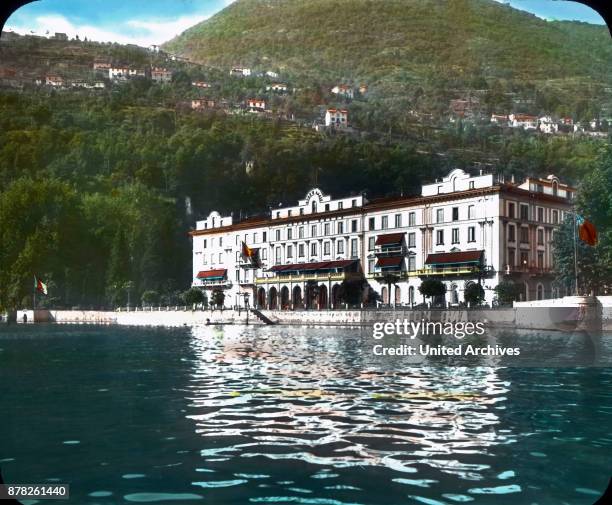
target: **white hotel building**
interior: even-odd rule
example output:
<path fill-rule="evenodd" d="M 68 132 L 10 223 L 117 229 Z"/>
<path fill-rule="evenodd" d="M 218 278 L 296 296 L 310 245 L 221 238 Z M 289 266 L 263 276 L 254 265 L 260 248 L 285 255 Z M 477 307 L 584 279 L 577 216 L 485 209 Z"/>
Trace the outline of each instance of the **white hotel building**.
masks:
<path fill-rule="evenodd" d="M 486 303 L 491 304 L 495 296 L 494 287 L 507 278 L 522 286 L 522 300 L 558 297 L 552 283 L 552 240 L 555 229 L 571 209 L 575 190 L 551 175 L 544 179 L 529 178 L 517 185 L 490 174 L 472 176 L 457 168 L 439 181 L 422 186 L 421 196 L 369 199 L 362 195 L 335 199 L 314 188 L 295 206 L 275 209 L 267 216 L 250 218 L 237 222 L 231 216 L 223 217 L 214 211 L 193 230 L 193 285 L 211 292 L 217 289 L 225 290 L 225 306 L 244 306 L 246 294 L 252 307 L 283 310 L 343 308 L 348 300 L 347 292 L 351 287 L 353 304 L 373 305 L 377 303 L 408 306 L 426 301 L 418 290 L 423 279 L 436 278 L 446 283 L 447 291 L 443 302 L 451 306 L 462 303 L 465 286 L 473 282 L 483 284 Z M 260 258 L 255 262 L 243 254 L 243 242 Z M 389 276 L 395 280 L 388 285 Z"/>

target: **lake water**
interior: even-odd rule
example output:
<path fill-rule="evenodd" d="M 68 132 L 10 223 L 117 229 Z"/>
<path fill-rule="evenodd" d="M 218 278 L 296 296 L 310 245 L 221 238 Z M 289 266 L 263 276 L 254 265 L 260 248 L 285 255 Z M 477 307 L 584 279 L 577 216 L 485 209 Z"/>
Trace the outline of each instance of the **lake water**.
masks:
<path fill-rule="evenodd" d="M 52 482 L 70 483 L 71 503 L 104 505 L 124 503 L 212 504 L 289 503 L 321 505 L 378 504 L 593 504 L 612 475 L 612 367 L 464 366 L 407 365 L 400 357 L 376 357 L 371 351 L 373 340 L 366 330 L 235 326 L 167 329 L 49 325 L 0 326 L 0 466 L 5 482 L 25 484 Z"/>

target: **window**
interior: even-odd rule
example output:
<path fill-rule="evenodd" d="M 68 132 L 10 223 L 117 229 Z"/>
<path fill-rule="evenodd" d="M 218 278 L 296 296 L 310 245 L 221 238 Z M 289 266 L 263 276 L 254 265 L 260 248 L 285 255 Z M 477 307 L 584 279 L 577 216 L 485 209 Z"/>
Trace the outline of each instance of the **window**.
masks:
<path fill-rule="evenodd" d="M 240 262 L 240 261 L 241 252 L 240 251 L 236 251 L 236 261 L 237 263 Z"/>
<path fill-rule="evenodd" d="M 352 220 L 351 223 L 351 232 L 357 232 L 358 225 L 358 221 L 356 220 Z"/>
<path fill-rule="evenodd" d="M 293 232 L 292 234 L 293 229 L 292 228 L 288 228 L 287 231 L 287 240 L 292 240 L 293 236 L 292 238 Z"/>
<path fill-rule="evenodd" d="M 344 240 L 339 240 L 337 243 L 337 254 L 344 254 Z"/>
<path fill-rule="evenodd" d="M 511 225 L 509 225 L 508 228 L 508 241 L 511 242 L 515 242 L 516 238 L 515 233 L 515 226 Z"/>
<path fill-rule="evenodd" d="M 402 215 L 400 214 L 396 214 L 395 217 L 395 228 L 398 228 L 402 226 Z"/>
<path fill-rule="evenodd" d="M 468 208 L 468 219 L 474 219 L 475 217 L 475 206 L 473 205 L 469 205 Z"/>
<path fill-rule="evenodd" d="M 330 223 L 325 223 L 324 226 L 324 235 L 330 235 Z"/>
<path fill-rule="evenodd" d="M 327 240 L 324 244 L 324 255 L 330 255 L 331 251 L 330 250 L 330 242 L 328 241 Z"/>
<path fill-rule="evenodd" d="M 262 249 L 262 260 L 267 260 L 267 249 L 263 248 L 265 249 Z"/>
<path fill-rule="evenodd" d="M 210 247 L 213 248 L 214 248 L 214 238 L 211 238 L 210 241 Z"/>
<path fill-rule="evenodd" d="M 293 247 L 292 245 L 288 245 L 286 254 L 287 258 L 293 258 Z"/>
<path fill-rule="evenodd" d="M 275 261 L 278 265 L 281 261 L 281 248 L 279 247 L 277 247 L 275 251 Z"/>
<path fill-rule="evenodd" d="M 470 226 L 469 228 L 468 226 L 468 242 L 475 242 L 476 240 L 476 236 L 475 238 L 476 233 L 476 229 L 474 226 Z"/>
<path fill-rule="evenodd" d="M 541 269 L 544 267 L 544 255 L 542 252 L 538 252 L 537 257 L 537 267 Z"/>
<path fill-rule="evenodd" d="M 280 218 L 280 212 L 277 212 L 276 214 L 276 218 Z"/>
<path fill-rule="evenodd" d="M 314 241 L 311 245 L 311 255 L 316 255 L 317 253 L 317 243 L 314 243 Z"/>
<path fill-rule="evenodd" d="M 222 247 L 223 243 L 223 237 L 219 237 L 219 247 Z"/>
<path fill-rule="evenodd" d="M 529 218 L 529 206 L 527 205 L 520 205 L 520 219 L 524 221 L 527 221 Z"/>
<path fill-rule="evenodd" d="M 374 249 L 375 243 L 375 237 L 369 237 L 368 242 L 368 251 L 372 251 Z"/>
<path fill-rule="evenodd" d="M 358 240 L 356 238 L 352 238 L 354 239 L 351 239 L 351 257 L 357 257 L 358 253 L 357 249 L 358 244 Z"/>
<path fill-rule="evenodd" d="M 206 265 L 207 263 L 207 255 L 205 254 L 203 254 L 203 264 Z"/>
<path fill-rule="evenodd" d="M 515 217 L 515 204 L 511 202 L 509 203 L 508 204 L 508 217 L 512 218 L 513 220 Z"/>
<path fill-rule="evenodd" d="M 317 235 L 317 225 L 311 225 L 311 237 L 316 237 Z"/>
<path fill-rule="evenodd" d="M 299 244 L 298 247 L 298 257 L 303 258 L 304 256 L 304 244 Z"/>
<path fill-rule="evenodd" d="M 207 246 L 207 241 L 205 238 L 203 241 L 203 244 L 204 250 Z M 238 239 L 238 236 L 237 237 Z"/>
<path fill-rule="evenodd" d="M 375 260 L 373 259 L 369 259 L 368 262 L 368 272 L 370 273 L 374 272 L 375 266 Z"/>
<path fill-rule="evenodd" d="M 312 201 L 311 205 L 311 209 L 312 213 L 316 213 L 317 211 L 317 203 L 316 201 Z"/>
<path fill-rule="evenodd" d="M 452 220 L 454 221 L 458 221 L 459 219 L 459 208 L 457 207 L 453 207 L 452 210 Z"/>
<path fill-rule="evenodd" d="M 416 224 L 416 213 L 414 212 L 410 212 L 409 215 L 409 226 L 415 226 Z"/>
<path fill-rule="evenodd" d="M 540 245 L 544 245 L 544 230 L 542 229 L 538 229 L 537 232 L 537 244 Z"/>
<path fill-rule="evenodd" d="M 443 186 L 439 185 L 437 188 L 437 193 L 440 194 L 443 192 Z"/>
<path fill-rule="evenodd" d="M 339 234 L 343 234 L 344 232 L 344 223 L 343 221 L 339 221 L 337 225 L 337 233 Z"/>
<path fill-rule="evenodd" d="M 267 240 L 267 232 L 264 231 L 262 235 L 262 241 L 265 243 Z"/>
<path fill-rule="evenodd" d="M 300 208 L 299 210 L 299 214 L 302 215 L 304 214 L 304 208 Z"/>
<path fill-rule="evenodd" d="M 281 239 L 281 230 L 279 229 L 275 231 L 275 233 L 276 241 L 280 241 Z"/>
<path fill-rule="evenodd" d="M 222 253 L 219 253 L 218 256 L 218 261 L 220 264 L 223 263 L 223 257 Z"/>
<path fill-rule="evenodd" d="M 292 211 L 290 208 L 288 211 L 288 216 L 291 216 L 292 215 Z"/>
<path fill-rule="evenodd" d="M 370 217 L 368 221 L 368 229 L 371 230 L 375 230 L 375 219 L 374 217 Z"/>
<path fill-rule="evenodd" d="M 382 216 L 382 223 L 381 228 L 384 230 L 388 229 L 388 216 Z"/>
<path fill-rule="evenodd" d="M 303 239 L 304 237 L 304 228 L 302 225 L 298 230 L 298 235 L 300 239 Z"/>
<path fill-rule="evenodd" d="M 442 223 L 444 220 L 444 209 L 437 209 L 437 217 L 436 222 L 438 223 Z"/>
<path fill-rule="evenodd" d="M 338 210 L 342 210 L 343 208 L 343 202 L 338 202 Z"/>
<path fill-rule="evenodd" d="M 474 189 L 475 186 L 474 181 L 469 181 L 469 189 Z"/>
<path fill-rule="evenodd" d="M 325 204 L 325 211 L 329 211 L 330 209 L 330 204 Z"/>
<path fill-rule="evenodd" d="M 410 232 L 412 233 L 408 233 L 408 247 L 416 247 L 416 233 L 414 232 Z"/>
<path fill-rule="evenodd" d="M 527 251 L 521 251 L 520 256 L 520 263 L 522 267 L 527 267 L 528 265 L 529 259 L 529 255 Z"/>
<path fill-rule="evenodd" d="M 355 199 L 353 199 L 351 203 L 352 205 L 352 207 L 356 207 L 357 205 L 357 200 Z"/>
<path fill-rule="evenodd" d="M 544 209 L 540 207 L 537 210 L 537 214 L 538 218 L 537 218 L 539 222 L 543 222 L 544 220 Z"/>
<path fill-rule="evenodd" d="M 415 255 L 412 255 L 408 256 L 408 270 L 411 271 L 415 271 L 416 269 L 416 257 Z"/>
<path fill-rule="evenodd" d="M 235 280 L 238 282 L 240 282 L 240 270 L 235 270 Z"/>
<path fill-rule="evenodd" d="M 558 212 L 557 210 L 553 210 L 552 214 L 552 218 L 553 224 L 558 224 Z"/>
<path fill-rule="evenodd" d="M 515 250 L 513 249 L 509 249 L 508 252 L 508 265 L 512 267 L 516 266 L 515 265 Z"/>
<path fill-rule="evenodd" d="M 458 244 L 459 242 L 459 228 L 454 228 L 452 229 L 451 238 L 451 243 L 454 244 Z"/>
<path fill-rule="evenodd" d="M 529 243 L 529 237 L 528 239 L 529 231 L 528 227 L 521 227 L 520 230 L 520 242 L 523 243 Z"/>
<path fill-rule="evenodd" d="M 444 243 L 444 230 L 437 230 L 436 235 L 436 245 L 443 245 Z"/>

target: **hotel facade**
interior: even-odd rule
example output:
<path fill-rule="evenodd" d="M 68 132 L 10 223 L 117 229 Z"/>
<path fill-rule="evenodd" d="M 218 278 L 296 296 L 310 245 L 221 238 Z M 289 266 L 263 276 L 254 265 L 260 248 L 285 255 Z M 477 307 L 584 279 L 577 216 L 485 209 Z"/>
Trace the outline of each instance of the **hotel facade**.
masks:
<path fill-rule="evenodd" d="M 335 199 L 314 188 L 296 206 L 275 208 L 267 216 L 236 220 L 213 211 L 190 232 L 193 239 L 193 285 L 209 293 L 223 289 L 226 307 L 254 306 L 271 310 L 337 309 L 353 306 L 412 306 L 426 302 L 457 307 L 464 303 L 464 289 L 471 283 L 481 283 L 485 293 L 485 303 L 492 304 L 495 297 L 494 288 L 504 280 L 512 280 L 521 287 L 521 300 L 545 299 L 561 295 L 554 286 L 552 244 L 555 231 L 572 207 L 575 190 L 551 175 L 544 179 L 528 178 L 522 183 L 507 182 L 491 174 L 470 175 L 456 168 L 447 177 L 422 187 L 421 196 L 372 199 L 359 195 Z M 446 294 L 434 300 L 424 298 L 418 291 L 422 281 L 430 278 L 438 279 L 446 285 Z"/>

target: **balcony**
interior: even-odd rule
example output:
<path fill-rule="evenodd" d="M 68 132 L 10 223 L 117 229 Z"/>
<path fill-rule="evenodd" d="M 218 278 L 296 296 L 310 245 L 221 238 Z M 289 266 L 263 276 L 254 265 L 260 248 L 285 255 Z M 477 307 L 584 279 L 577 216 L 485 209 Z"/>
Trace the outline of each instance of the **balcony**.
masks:
<path fill-rule="evenodd" d="M 316 273 L 309 273 L 289 275 L 280 274 L 272 277 L 258 277 L 254 280 L 256 285 L 287 283 L 299 283 L 311 281 L 322 282 L 332 281 L 337 282 L 359 278 L 361 278 L 361 274 L 354 272 L 326 273 Z"/>
<path fill-rule="evenodd" d="M 400 280 L 404 280 L 416 277 L 459 277 L 463 276 L 478 277 L 476 276 L 487 277 L 491 276 L 496 272 L 493 268 L 488 266 L 484 267 L 474 266 L 458 266 L 456 267 L 426 268 L 408 271 L 403 271 L 375 272 L 368 275 L 367 279 L 379 279 L 383 277 L 388 273 L 398 276 Z"/>
<path fill-rule="evenodd" d="M 219 279 L 203 280 L 199 279 L 199 280 L 194 281 L 193 286 L 196 287 L 201 287 L 205 289 L 230 289 L 233 285 L 231 281 L 226 279 Z"/>

